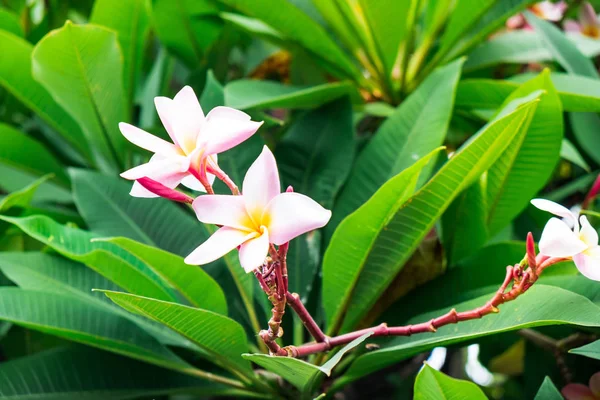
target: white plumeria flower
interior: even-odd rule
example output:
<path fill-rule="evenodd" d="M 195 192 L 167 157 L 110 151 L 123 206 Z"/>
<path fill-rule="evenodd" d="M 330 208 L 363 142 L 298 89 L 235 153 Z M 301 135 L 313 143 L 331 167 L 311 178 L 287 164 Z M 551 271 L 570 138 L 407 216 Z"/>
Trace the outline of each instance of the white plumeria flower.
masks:
<path fill-rule="evenodd" d="M 263 264 L 269 251 L 269 244 L 281 245 L 302 234 L 324 226 L 330 220 L 331 212 L 303 194 L 290 192 L 280 193 L 280 184 L 277 166 L 273 155 L 266 145 L 262 152 L 246 173 L 242 187 L 242 195 L 203 195 L 194 200 L 193 207 L 199 220 L 204 223 L 222 225 L 213 235 L 190 254 L 184 261 L 189 264 L 199 265 L 211 262 L 223 256 L 239 246 L 239 257 L 241 265 L 246 272 L 251 272 Z"/>
<path fill-rule="evenodd" d="M 539 17 L 546 20 L 555 22 L 560 21 L 563 17 L 567 7 L 567 5 L 564 1 L 560 1 L 556 3 L 549 1 L 543 1 L 537 3 L 530 7 L 531 11 L 535 13 Z"/>
<path fill-rule="evenodd" d="M 598 233 L 590 224 L 585 216 L 579 217 L 571 211 L 561 205 L 545 199 L 535 199 L 530 202 L 538 208 L 563 218 L 564 219 L 551 218 L 544 228 L 539 244 L 540 253 L 549 257 L 572 258 L 579 271 L 585 276 L 594 280 L 600 280 L 600 247 L 598 243 Z"/>
<path fill-rule="evenodd" d="M 207 172 L 218 169 L 217 154 L 232 148 L 247 139 L 255 133 L 262 123 L 251 121 L 251 117 L 242 111 L 227 107 L 216 107 L 205 116 L 192 87 L 186 86 L 172 99 L 165 97 L 155 97 L 155 105 L 159 116 L 173 143 L 168 142 L 127 123 L 120 123 L 119 128 L 127 140 L 140 147 L 155 153 L 148 163 L 136 167 L 122 173 L 123 179 L 136 180 L 146 177 L 160 183 L 168 188 L 175 189 L 180 183 L 193 190 L 206 191 L 200 180 L 201 178 L 211 185 L 215 177 Z M 135 181 L 130 195 L 137 197 L 159 197 Z"/>

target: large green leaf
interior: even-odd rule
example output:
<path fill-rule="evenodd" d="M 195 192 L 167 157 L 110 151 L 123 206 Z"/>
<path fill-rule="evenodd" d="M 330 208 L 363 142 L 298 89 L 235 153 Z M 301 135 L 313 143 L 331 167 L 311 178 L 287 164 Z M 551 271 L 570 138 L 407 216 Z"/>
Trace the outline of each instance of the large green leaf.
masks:
<path fill-rule="evenodd" d="M 182 256 L 186 256 L 204 240 L 208 237 L 208 233 L 198 221 L 175 204 L 165 199 L 142 199 L 133 197 L 129 195 L 131 183 L 122 179 L 87 170 L 71 169 L 70 173 L 73 184 L 74 199 L 78 209 L 88 225 L 96 234 L 108 236 L 123 236 L 149 245 L 153 245 Z"/>
<path fill-rule="evenodd" d="M 320 25 L 289 1 L 265 0 L 218 0 L 219 2 L 230 6 L 244 14 L 259 19 L 281 33 L 287 40 L 300 45 L 322 60 L 340 76 L 360 79 L 360 73 L 344 53 Z"/>
<path fill-rule="evenodd" d="M 500 33 L 473 50 L 469 55 L 464 67 L 465 71 L 471 71 L 488 67 L 496 64 L 507 63 L 513 63 L 524 64 L 532 62 L 538 62 L 551 61 L 555 59 L 555 56 L 545 45 L 539 32 L 527 30 L 518 30 Z M 589 57 L 597 56 L 600 52 L 600 44 L 579 34 L 574 34 L 566 33 L 567 39 L 577 47 L 582 54 Z"/>
<path fill-rule="evenodd" d="M 355 214 L 349 217 L 347 221 L 364 220 L 352 233 L 354 237 L 348 242 L 349 231 L 341 225 L 334 235 L 325 255 L 323 271 L 323 293 L 330 333 L 334 333 L 341 325 L 343 330 L 348 330 L 357 324 L 368 311 L 402 268 L 422 240 L 429 232 L 434 224 L 457 195 L 482 175 L 498 158 L 516 136 L 527 129 L 537 106 L 537 100 L 534 100 L 486 126 L 446 163 L 439 172 L 410 199 L 410 190 L 391 207 L 377 207 L 379 218 L 372 218 L 373 211 L 366 212 L 361 209 Z M 381 191 L 364 206 L 365 211 L 383 201 Z M 365 232 L 360 236 L 356 236 L 356 231 Z"/>
<path fill-rule="evenodd" d="M 142 69 L 143 57 L 150 26 L 149 15 L 150 11 L 149 0 L 132 0 L 128 1 L 110 0 L 96 0 L 90 19 L 91 23 L 102 25 L 115 31 L 123 54 L 123 84 L 128 106 L 131 107 Z"/>
<path fill-rule="evenodd" d="M 513 92 L 523 83 L 533 78 L 533 74 L 524 74 L 513 77 L 508 81 L 485 79 L 467 79 L 460 82 L 458 86 L 456 98 L 456 106 L 460 108 L 495 109 L 501 105 L 509 95 Z M 600 112 L 600 80 L 557 72 L 552 72 L 550 76 L 553 85 L 557 91 L 565 111 L 590 112 Z"/>
<path fill-rule="evenodd" d="M 239 109 L 255 109 L 257 110 L 269 108 L 315 108 L 352 92 L 353 86 L 348 82 L 343 82 L 329 83 L 321 85 L 308 87 L 302 87 L 286 85 L 276 82 L 270 81 L 248 80 L 237 80 L 230 83 L 225 86 L 225 105 Z"/>
<path fill-rule="evenodd" d="M 205 396 L 219 395 L 242 396 L 247 392 L 229 389 L 225 386 L 201 380 L 105 352 L 81 346 L 72 346 L 50 350 L 34 355 L 3 363 L 0 367 L 0 396 L 4 399 L 34 400 L 83 399 L 89 400 L 124 399 L 143 397 L 155 397 L 169 394 L 190 393 Z"/>
<path fill-rule="evenodd" d="M 190 68 L 195 69 L 200 67 L 204 60 L 204 55 L 209 48 L 218 38 L 222 29 L 222 23 L 217 17 L 218 9 L 211 0 L 153 0 L 152 9 L 153 22 L 159 38 L 169 51 L 184 61 Z"/>
<path fill-rule="evenodd" d="M 1 163 L 38 177 L 51 173 L 56 176 L 56 181 L 64 185 L 68 184 L 69 179 L 65 173 L 64 169 L 54 155 L 47 150 L 42 144 L 27 135 L 16 130 L 8 125 L 0 123 L 0 163 Z"/>
<path fill-rule="evenodd" d="M 50 95 L 45 88 L 32 78 L 32 62 L 31 58 L 33 46 L 23 39 L 4 31 L 0 31 L 0 41 L 2 45 L 2 52 L 0 52 L 0 84 L 8 91 L 64 137 L 69 143 L 82 154 L 87 156 L 91 153 L 85 141 L 83 133 L 80 127 Z"/>
<path fill-rule="evenodd" d="M 180 292 L 191 305 L 221 314 L 227 315 L 227 305 L 224 293 L 216 282 L 200 267 L 185 264 L 182 257 L 126 238 L 110 238 L 105 241 L 115 244 L 138 258 L 145 263 L 158 275 Z"/>
<path fill-rule="evenodd" d="M 414 390 L 414 400 L 487 400 L 487 398 L 481 389 L 475 384 L 471 382 L 457 379 L 448 376 L 441 372 L 434 369 L 426 363 L 415 379 Z"/>
<path fill-rule="evenodd" d="M 575 354 L 581 355 L 595 359 L 600 360 L 600 340 L 596 341 L 588 344 L 571 350 L 568 352 Z"/>
<path fill-rule="evenodd" d="M 170 300 L 174 299 L 173 295 L 158 276 L 146 265 L 129 253 L 110 243 L 102 242 L 91 242 L 96 236 L 92 233 L 75 228 L 61 225 L 45 216 L 33 216 L 22 218 L 15 218 L 0 216 L 1 219 L 17 226 L 28 235 L 52 248 L 66 257 L 83 263 L 113 282 L 130 292 Z"/>
<path fill-rule="evenodd" d="M 550 379 L 549 377 L 545 377 L 545 378 L 536 395 L 534 400 L 562 400 L 563 398 L 561 394 Z"/>
<path fill-rule="evenodd" d="M 551 23 L 543 20 L 537 17 L 529 11 L 525 11 L 524 13 L 527 20 L 536 31 L 540 32 L 543 41 L 548 49 L 557 61 L 564 67 L 567 72 L 577 75 L 600 78 L 600 75 L 594 66 L 593 62 L 580 52 L 566 37 L 562 31 Z"/>
<path fill-rule="evenodd" d="M 380 188 L 370 200 L 340 223 L 326 251 L 323 262 L 323 283 L 322 300 L 330 332 L 338 329 L 352 300 L 352 295 L 364 266 L 364 262 L 380 231 L 401 206 L 413 193 L 422 170 L 436 153 L 439 149 L 422 158 L 390 180 Z M 349 252 L 350 248 L 358 251 Z"/>
<path fill-rule="evenodd" d="M 122 316 L 93 305 L 89 302 L 81 302 L 78 297 L 65 294 L 25 290 L 13 287 L 1 287 L 0 292 L 0 319 L 19 325 L 81 343 L 113 352 L 172 369 L 189 372 L 194 368 L 179 358 L 155 339 L 132 322 Z"/>
<path fill-rule="evenodd" d="M 33 76 L 51 93 L 54 98 L 80 125 L 97 164 L 102 170 L 113 172 L 119 169 L 125 158 L 125 141 L 118 128 L 118 123 L 124 121 L 126 113 L 123 85 L 123 61 L 116 34 L 108 29 L 93 25 L 77 26 L 68 21 L 63 27 L 48 34 L 37 44 L 32 53 L 33 67 Z"/>
<path fill-rule="evenodd" d="M 193 342 L 208 353 L 214 362 L 243 376 L 252 376 L 252 370 L 250 365 L 241 355 L 247 351 L 248 345 L 243 327 L 236 322 L 224 316 L 205 310 L 124 293 L 111 291 L 103 291 L 111 300 L 128 311 L 144 316 L 167 326 Z"/>
<path fill-rule="evenodd" d="M 463 60 L 459 60 L 434 72 L 417 90 L 408 97 L 384 123 L 359 155 L 349 180 L 342 190 L 333 210 L 333 216 L 327 228 L 328 237 L 332 234 L 337 225 L 342 219 L 362 205 L 382 184 L 443 143 L 452 113 L 455 92 Z"/>
<path fill-rule="evenodd" d="M 20 37 L 23 37 L 24 35 L 23 29 L 20 24 L 19 17 L 15 14 L 4 8 L 0 8 L 0 30 L 3 30 Z"/>
<path fill-rule="evenodd" d="M 29 206 L 39 186 L 49 179 L 50 175 L 46 175 L 37 180 L 31 184 L 18 191 L 10 193 L 10 194 L 0 200 L 0 213 L 4 212 L 12 207 L 16 207 L 25 208 Z"/>
<path fill-rule="evenodd" d="M 360 356 L 336 385 L 342 385 L 414 355 L 439 346 L 445 346 L 474 339 L 480 337 L 530 327 L 561 324 L 568 324 L 587 327 L 600 327 L 600 315 L 598 307 L 585 297 L 560 288 L 537 284 L 523 295 L 514 301 L 503 305 L 499 314 L 489 315 L 479 320 L 463 321 L 458 324 L 441 327 L 433 334 L 422 334 L 409 337 L 396 337 L 382 349 Z M 492 291 L 486 295 L 454 306 L 457 311 L 469 310 L 484 305 L 495 292 Z M 448 311 L 446 309 L 423 314 L 412 319 L 407 323 L 415 323 L 427 321 Z"/>
<path fill-rule="evenodd" d="M 586 153 L 591 158 L 597 163 L 600 163 L 600 155 L 596 150 L 600 144 L 600 135 L 597 134 L 600 129 L 600 117 L 595 113 L 574 113 L 569 113 L 569 117 L 574 136 L 581 147 Z"/>
<path fill-rule="evenodd" d="M 537 77 L 525 83 L 521 87 L 508 97 L 506 104 L 540 90 L 545 92 L 540 101 L 528 129 L 517 136 L 492 167 L 488 170 L 486 189 L 487 187 L 488 223 L 489 234 L 493 236 L 503 228 L 529 204 L 529 200 L 542 188 L 551 177 L 555 167 L 560 157 L 560 151 L 563 138 L 563 123 L 561 102 L 550 80 L 549 71 L 545 70 Z"/>
<path fill-rule="evenodd" d="M 326 208 L 332 208 L 334 198 L 349 174 L 354 155 L 354 133 L 352 121 L 352 106 L 346 97 L 304 115 L 295 122 L 278 145 L 276 152 L 280 174 L 284 187 L 293 186 L 294 191 L 307 195 Z M 288 260 L 291 290 L 299 294 L 306 303 L 321 256 L 320 232 L 311 232 L 291 241 Z"/>

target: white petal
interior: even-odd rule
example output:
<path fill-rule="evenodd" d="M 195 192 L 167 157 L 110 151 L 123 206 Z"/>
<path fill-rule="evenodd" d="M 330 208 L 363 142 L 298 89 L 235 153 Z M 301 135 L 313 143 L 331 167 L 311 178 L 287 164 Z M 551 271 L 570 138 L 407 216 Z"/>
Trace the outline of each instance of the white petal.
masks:
<path fill-rule="evenodd" d="M 179 156 L 164 158 L 160 158 L 153 156 L 149 162 L 135 167 L 122 173 L 121 172 L 121 177 L 131 180 L 147 177 L 163 183 L 163 178 L 173 175 L 179 175 L 187 173 L 189 166 L 189 161 L 187 157 Z"/>
<path fill-rule="evenodd" d="M 268 253 L 269 245 L 269 237 L 268 230 L 265 228 L 263 234 L 242 244 L 239 251 L 239 257 L 241 265 L 247 273 L 254 270 L 264 263 L 264 261 Z"/>
<path fill-rule="evenodd" d="M 277 165 L 273 155 L 266 145 L 259 156 L 250 167 L 245 176 L 243 183 L 242 191 L 248 212 L 258 225 L 263 212 L 272 199 L 280 193 L 280 185 Z"/>
<path fill-rule="evenodd" d="M 577 216 L 573 214 L 570 210 L 563 206 L 557 203 L 544 199 L 531 199 L 531 204 L 541 210 L 549 212 L 553 214 L 561 217 L 565 219 L 569 227 L 576 227 L 577 232 L 579 228 L 577 220 Z"/>
<path fill-rule="evenodd" d="M 198 137 L 198 145 L 205 146 L 207 154 L 214 154 L 223 152 L 232 148 L 241 143 L 253 135 L 262 124 L 262 122 L 252 122 L 250 116 L 243 112 L 229 107 L 217 107 L 210 111 L 206 118 L 206 122 L 203 127 L 201 133 Z"/>
<path fill-rule="evenodd" d="M 173 114 L 173 100 L 166 97 L 160 97 L 155 97 L 154 101 L 157 112 L 162 123 L 165 128 L 171 139 L 177 146 L 181 147 L 176 137 L 174 128 L 171 122 L 176 118 Z"/>
<path fill-rule="evenodd" d="M 200 265 L 209 263 L 225 255 L 246 241 L 256 236 L 256 233 L 249 234 L 233 228 L 223 227 L 219 229 L 208 239 L 197 248 L 189 255 L 184 259 L 185 263 L 193 265 Z"/>
<path fill-rule="evenodd" d="M 580 254 L 575 255 L 573 259 L 578 269 L 582 274 L 588 278 L 593 280 L 600 281 L 600 247 L 596 246 Z"/>
<path fill-rule="evenodd" d="M 302 234 L 312 230 L 320 228 L 327 224 L 331 216 L 331 212 L 307 196 L 297 193 L 289 193 L 278 194 L 269 204 L 264 214 L 262 223 L 269 229 L 271 242 L 277 245 L 281 245 Z"/>
<path fill-rule="evenodd" d="M 592 227 L 588 220 L 584 215 L 580 217 L 581 226 L 580 237 L 583 242 L 585 242 L 588 247 L 594 247 L 598 245 L 598 241 L 599 239 L 597 231 Z"/>
<path fill-rule="evenodd" d="M 189 175 L 182 179 L 181 184 L 188 188 L 193 190 L 202 192 L 206 192 L 205 188 L 204 187 L 193 175 Z"/>
<path fill-rule="evenodd" d="M 132 125 L 125 123 L 119 123 L 119 128 L 124 137 L 129 141 L 137 146 L 157 154 L 160 154 L 164 156 L 173 156 L 180 155 L 176 146 L 158 137 L 144 131 Z"/>
<path fill-rule="evenodd" d="M 152 198 L 161 197 L 148 190 L 139 183 L 140 182 L 135 181 L 132 186 L 132 188 L 129 194 L 133 197 L 144 198 Z"/>
<path fill-rule="evenodd" d="M 222 195 L 204 195 L 198 197 L 193 201 L 192 205 L 198 219 L 203 223 L 227 226 L 246 231 L 256 231 L 259 227 L 254 225 L 247 213 L 245 206 L 244 200 L 242 196 Z"/>
<path fill-rule="evenodd" d="M 584 242 L 579 239 L 577 234 L 576 234 L 562 221 L 556 218 L 551 218 L 545 226 L 539 243 L 540 253 L 552 257 L 569 257 L 582 252 L 588 247 Z"/>

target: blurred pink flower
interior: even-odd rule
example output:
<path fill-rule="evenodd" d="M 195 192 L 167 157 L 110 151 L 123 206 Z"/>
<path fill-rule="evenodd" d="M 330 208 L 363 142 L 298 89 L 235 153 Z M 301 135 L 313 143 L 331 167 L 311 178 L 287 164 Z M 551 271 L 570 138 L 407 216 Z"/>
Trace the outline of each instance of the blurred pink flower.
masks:
<path fill-rule="evenodd" d="M 590 37 L 598 39 L 600 38 L 600 20 L 597 15 L 591 4 L 586 2 L 581 5 L 579 12 L 579 22 L 571 20 L 566 20 L 563 25 L 565 31 L 570 32 L 577 32 Z"/>
<path fill-rule="evenodd" d="M 594 280 L 600 280 L 600 247 L 598 243 L 598 233 L 590 224 L 585 216 L 581 216 L 578 222 L 578 216 L 561 205 L 545 199 L 535 199 L 530 202 L 537 208 L 551 213 L 564 219 L 551 218 L 544 228 L 539 244 L 540 253 L 546 256 L 566 258 L 572 258 L 579 271 L 588 278 Z"/>
<path fill-rule="evenodd" d="M 549 1 L 543 1 L 530 6 L 528 9 L 540 18 L 554 22 L 560 21 L 563 17 L 567 7 L 567 5 L 563 0 L 556 3 Z M 506 23 L 507 28 L 512 29 L 531 29 L 522 14 L 518 14 L 509 18 Z"/>
<path fill-rule="evenodd" d="M 205 116 L 192 87 L 186 86 L 178 92 L 174 98 L 155 97 L 155 105 L 159 116 L 173 143 L 168 142 L 127 123 L 120 123 L 119 128 L 127 140 L 140 147 L 155 153 L 148 163 L 140 165 L 122 173 L 123 178 L 136 181 L 142 178 L 148 178 L 163 185 L 167 188 L 173 189 L 180 184 L 194 190 L 205 191 L 205 186 L 211 184 L 215 177 L 208 172 L 219 170 L 217 162 L 217 154 L 232 148 L 247 139 L 255 133 L 262 123 L 251 121 L 250 115 L 229 107 L 216 107 Z M 137 197 L 158 197 L 158 194 L 147 189 L 148 185 L 144 186 L 135 181 L 130 195 Z"/>
<path fill-rule="evenodd" d="M 243 182 L 242 195 L 204 195 L 194 199 L 193 206 L 199 221 L 222 226 L 207 240 L 186 257 L 185 262 L 194 265 L 206 264 L 219 258 L 239 246 L 239 257 L 241 265 L 247 273 L 261 266 L 269 252 L 269 244 L 281 245 L 302 234 L 324 226 L 330 220 L 331 212 L 303 194 L 290 192 L 280 193 L 280 184 L 277 166 L 273 154 L 266 146 L 247 172 Z"/>
<path fill-rule="evenodd" d="M 589 382 L 589 387 L 582 384 L 574 384 L 572 383 L 565 386 L 561 391 L 566 400 L 600 400 L 600 371 L 591 376 Z"/>

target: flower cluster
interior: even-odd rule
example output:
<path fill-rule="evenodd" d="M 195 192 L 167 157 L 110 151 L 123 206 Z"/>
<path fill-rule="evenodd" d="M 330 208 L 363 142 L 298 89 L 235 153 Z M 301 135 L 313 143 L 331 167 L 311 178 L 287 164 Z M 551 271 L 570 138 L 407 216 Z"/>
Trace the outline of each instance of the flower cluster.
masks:
<path fill-rule="evenodd" d="M 218 165 L 217 155 L 236 146 L 254 134 L 263 122 L 252 121 L 249 115 L 228 107 L 216 107 L 205 116 L 192 88 L 186 86 L 172 99 L 157 96 L 155 103 L 159 116 L 173 143 L 168 142 L 126 123 L 119 124 L 122 134 L 132 143 L 154 153 L 149 162 L 131 169 L 121 174 L 123 178 L 135 181 L 130 194 L 137 197 L 165 197 L 175 201 L 190 202 L 200 222 L 221 226 L 216 232 L 185 259 L 188 264 L 199 265 L 212 262 L 238 247 L 240 262 L 246 272 L 251 272 L 264 264 L 271 245 L 281 246 L 303 233 L 322 227 L 330 220 L 331 213 L 309 197 L 293 192 L 290 187 L 285 193 L 281 193 L 279 175 L 275 159 L 266 145 L 261 154 L 248 170 L 243 182 L 241 194 Z M 215 195 L 211 187 L 216 177 L 224 181 L 232 189 L 232 195 Z M 175 190 L 180 183 L 190 189 L 210 193 L 194 199 Z"/>

